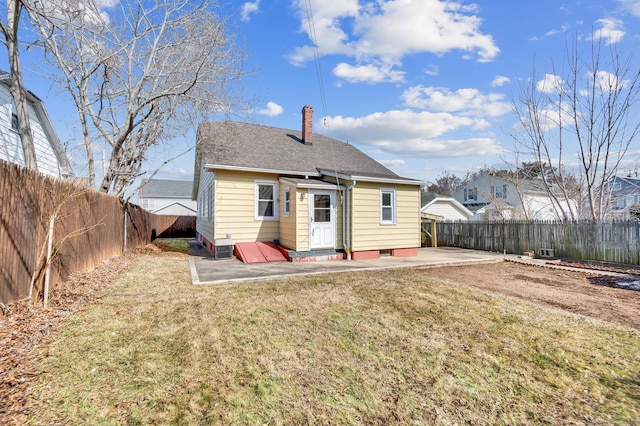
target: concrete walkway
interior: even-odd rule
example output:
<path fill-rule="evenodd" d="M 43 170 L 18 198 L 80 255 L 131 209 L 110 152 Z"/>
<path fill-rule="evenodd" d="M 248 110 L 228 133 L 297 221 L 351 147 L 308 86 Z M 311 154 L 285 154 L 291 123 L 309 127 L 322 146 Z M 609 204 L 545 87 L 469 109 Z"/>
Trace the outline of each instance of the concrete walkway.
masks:
<path fill-rule="evenodd" d="M 340 272 L 415 267 L 439 266 L 485 262 L 500 262 L 506 259 L 504 254 L 448 247 L 438 248 L 420 248 L 416 257 L 399 257 L 383 256 L 379 258 L 361 261 L 348 260 L 311 262 L 282 262 L 251 264 L 245 264 L 235 259 L 215 260 L 201 244 L 193 242 L 191 246 L 189 262 L 193 284 L 217 284 L 263 280 L 299 276 Z"/>

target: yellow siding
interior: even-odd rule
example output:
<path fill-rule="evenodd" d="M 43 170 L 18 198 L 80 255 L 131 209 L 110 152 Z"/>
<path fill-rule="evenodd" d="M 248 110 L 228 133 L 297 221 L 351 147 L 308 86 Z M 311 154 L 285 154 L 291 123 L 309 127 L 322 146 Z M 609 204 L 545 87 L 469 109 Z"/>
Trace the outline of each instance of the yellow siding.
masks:
<path fill-rule="evenodd" d="M 370 183 L 359 181 L 353 189 L 351 225 L 352 231 L 351 249 L 354 251 L 390 249 L 395 248 L 412 248 L 420 246 L 420 194 L 418 186 L 381 184 Z M 390 225 L 380 225 L 380 188 L 396 189 L 396 224 Z"/>
<path fill-rule="evenodd" d="M 280 244 L 288 249 L 297 250 L 296 241 L 296 216 L 297 208 L 295 199 L 296 197 L 296 188 L 285 183 L 280 183 L 280 207 L 279 236 Z M 284 192 L 287 187 L 290 191 L 290 214 L 288 217 L 283 215 L 284 209 Z"/>
<path fill-rule="evenodd" d="M 343 239 L 343 220 L 342 211 L 343 207 L 341 195 L 340 191 L 336 191 L 335 197 L 336 203 L 336 248 L 340 249 L 344 248 Z"/>
<path fill-rule="evenodd" d="M 309 198 L 308 189 L 299 188 L 296 193 L 296 197 L 295 201 L 297 213 L 296 218 L 296 250 L 301 251 L 309 250 Z M 292 198 L 292 204 L 294 201 Z"/>
<path fill-rule="evenodd" d="M 217 170 L 215 184 L 215 207 L 214 211 L 215 221 L 215 238 L 225 238 L 227 234 L 232 234 L 233 242 L 271 241 L 279 238 L 279 220 L 254 220 L 254 188 L 255 180 L 278 181 L 278 176 L 274 174 L 268 174 L 228 171 Z"/>

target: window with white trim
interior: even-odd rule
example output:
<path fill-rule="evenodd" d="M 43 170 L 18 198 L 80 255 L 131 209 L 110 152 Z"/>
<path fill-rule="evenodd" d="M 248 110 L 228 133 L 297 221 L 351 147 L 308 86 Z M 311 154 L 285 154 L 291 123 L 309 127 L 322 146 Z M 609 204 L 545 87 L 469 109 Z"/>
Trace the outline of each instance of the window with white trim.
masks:
<path fill-rule="evenodd" d="M 254 216 L 256 220 L 274 220 L 278 218 L 278 200 L 277 196 L 278 192 L 278 183 L 273 181 L 255 181 L 254 197 Z"/>
<path fill-rule="evenodd" d="M 381 188 L 380 193 L 380 224 L 396 224 L 396 189 L 391 189 Z"/>
<path fill-rule="evenodd" d="M 211 184 L 210 183 L 207 189 L 207 220 L 210 221 L 212 220 L 213 197 L 213 185 Z"/>
<path fill-rule="evenodd" d="M 143 199 L 142 202 L 142 207 L 145 209 L 149 210 L 153 210 L 154 208 L 154 200 L 152 199 Z"/>
<path fill-rule="evenodd" d="M 290 193 L 290 188 L 288 187 L 284 189 L 283 196 L 283 215 L 285 216 L 289 216 L 290 214 L 290 204 L 291 200 Z"/>

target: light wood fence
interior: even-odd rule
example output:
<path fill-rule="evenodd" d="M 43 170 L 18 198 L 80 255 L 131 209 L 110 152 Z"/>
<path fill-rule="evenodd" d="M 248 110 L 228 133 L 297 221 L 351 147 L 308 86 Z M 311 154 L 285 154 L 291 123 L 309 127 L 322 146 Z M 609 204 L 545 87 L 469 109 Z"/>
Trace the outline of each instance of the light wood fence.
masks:
<path fill-rule="evenodd" d="M 49 285 L 51 289 L 68 278 L 72 272 L 88 270 L 105 260 L 122 254 L 125 249 L 144 245 L 174 226 L 187 233 L 195 218 L 182 219 L 178 216 L 163 216 L 150 213 L 135 205 L 126 203 L 121 199 L 55 179 L 0 160 L 0 303 L 6 303 L 31 295 L 35 297 L 42 291 L 48 259 L 50 259 Z M 52 223 L 51 256 L 47 256 L 50 228 Z"/>
<path fill-rule="evenodd" d="M 542 249 L 551 249 L 556 257 L 585 260 L 600 261 L 636 265 L 640 265 L 640 221 L 613 221 L 609 222 L 591 221 L 562 222 L 548 221 L 528 222 L 524 221 L 498 221 L 494 222 L 438 222 L 436 226 L 438 246 L 450 246 L 516 254 L 532 250 L 538 252 Z"/>

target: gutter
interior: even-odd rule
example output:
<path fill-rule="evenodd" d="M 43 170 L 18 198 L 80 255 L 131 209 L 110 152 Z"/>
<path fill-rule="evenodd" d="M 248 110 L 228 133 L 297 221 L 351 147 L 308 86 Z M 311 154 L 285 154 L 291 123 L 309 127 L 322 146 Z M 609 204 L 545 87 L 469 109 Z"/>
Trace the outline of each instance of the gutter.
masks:
<path fill-rule="evenodd" d="M 345 197 L 343 197 L 343 202 L 347 205 L 343 205 L 342 214 L 343 212 L 343 246 L 347 255 L 347 260 L 352 260 L 351 255 L 350 241 L 351 231 L 351 222 L 350 218 L 351 208 L 351 204 L 352 196 L 349 195 L 354 187 L 356 186 L 357 182 L 355 179 L 352 184 L 348 186 L 345 192 Z M 344 225 L 346 220 L 346 226 Z"/>

